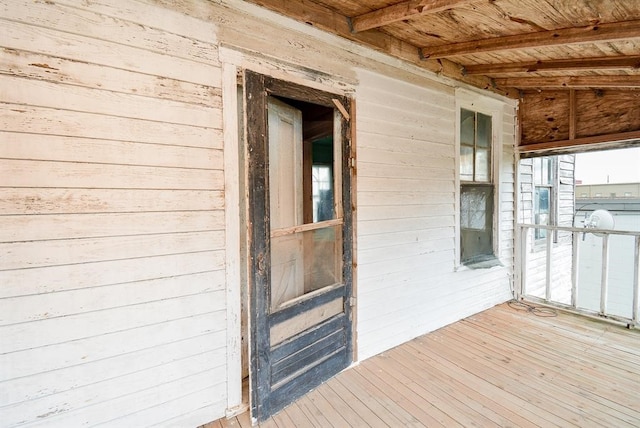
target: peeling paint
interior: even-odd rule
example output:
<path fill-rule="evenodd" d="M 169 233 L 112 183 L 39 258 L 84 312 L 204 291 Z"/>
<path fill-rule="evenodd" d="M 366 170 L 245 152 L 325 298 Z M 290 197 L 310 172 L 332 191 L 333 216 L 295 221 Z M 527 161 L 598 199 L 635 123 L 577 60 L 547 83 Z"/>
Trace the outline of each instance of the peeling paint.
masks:
<path fill-rule="evenodd" d="M 59 70 L 59 69 L 52 67 L 45 63 L 30 63 L 29 66 L 33 66 L 46 69 L 53 70 Z"/>

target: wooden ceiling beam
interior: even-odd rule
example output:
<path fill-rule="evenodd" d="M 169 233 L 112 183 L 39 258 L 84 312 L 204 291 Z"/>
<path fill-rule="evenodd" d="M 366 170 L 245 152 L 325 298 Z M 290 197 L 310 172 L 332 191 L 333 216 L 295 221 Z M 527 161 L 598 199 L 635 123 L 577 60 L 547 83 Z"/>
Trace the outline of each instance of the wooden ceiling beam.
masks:
<path fill-rule="evenodd" d="M 608 75 L 602 75 L 600 76 L 576 76 L 554 77 L 534 77 L 512 78 L 495 78 L 494 81 L 498 87 L 503 87 L 524 89 L 541 88 L 636 88 L 640 87 L 640 75 L 627 75 L 623 76 L 619 75 L 614 76 Z"/>
<path fill-rule="evenodd" d="M 554 141 L 521 145 L 517 146 L 517 150 L 521 155 L 521 157 L 530 157 L 523 155 L 527 153 L 532 154 L 538 152 L 543 152 L 551 150 L 568 149 L 582 146 L 597 145 L 607 145 L 611 148 L 636 147 L 640 145 L 640 131 L 631 131 L 629 132 L 617 133 L 579 138 L 561 141 Z M 598 148 L 605 148 L 604 146 Z"/>
<path fill-rule="evenodd" d="M 486 64 L 482 64 L 465 66 L 465 73 L 471 75 L 490 75 L 506 73 L 524 73 L 542 71 L 592 70 L 619 69 L 640 69 L 640 55 L 634 56 L 598 57 L 591 58 L 540 61 L 532 61 L 516 63 Z"/>
<path fill-rule="evenodd" d="M 435 13 L 463 6 L 481 0 L 409 0 L 350 18 L 351 27 L 354 33 L 376 28 L 413 17 L 416 15 Z"/>
<path fill-rule="evenodd" d="M 434 59 L 460 55 L 515 49 L 544 47 L 549 46 L 611 41 L 625 39 L 640 38 L 640 20 L 601 24 L 522 34 L 486 39 L 429 47 L 420 48 L 422 59 Z"/>

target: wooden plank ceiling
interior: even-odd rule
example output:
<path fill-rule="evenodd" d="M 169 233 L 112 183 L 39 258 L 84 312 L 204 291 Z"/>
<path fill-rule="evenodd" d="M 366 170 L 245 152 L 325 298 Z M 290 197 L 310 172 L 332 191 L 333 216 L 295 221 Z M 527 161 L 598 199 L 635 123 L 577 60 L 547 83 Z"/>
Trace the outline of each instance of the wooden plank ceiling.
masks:
<path fill-rule="evenodd" d="M 293 0 L 249 0 L 251 2 L 418 65 L 430 71 L 520 100 L 521 131 L 520 152 L 528 153 L 589 148 L 640 144 L 640 0 Z"/>

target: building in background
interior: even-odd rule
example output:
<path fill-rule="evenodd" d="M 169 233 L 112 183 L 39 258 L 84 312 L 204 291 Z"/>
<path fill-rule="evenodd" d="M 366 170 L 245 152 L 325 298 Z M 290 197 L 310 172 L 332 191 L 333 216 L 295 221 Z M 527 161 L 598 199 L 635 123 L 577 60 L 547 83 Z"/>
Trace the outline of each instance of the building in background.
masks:
<path fill-rule="evenodd" d="M 609 199 L 616 199 L 616 200 L 633 198 L 640 199 L 640 183 L 618 183 L 596 184 L 582 184 L 576 181 L 576 199 L 584 200 L 593 199 L 600 199 L 604 198 Z"/>

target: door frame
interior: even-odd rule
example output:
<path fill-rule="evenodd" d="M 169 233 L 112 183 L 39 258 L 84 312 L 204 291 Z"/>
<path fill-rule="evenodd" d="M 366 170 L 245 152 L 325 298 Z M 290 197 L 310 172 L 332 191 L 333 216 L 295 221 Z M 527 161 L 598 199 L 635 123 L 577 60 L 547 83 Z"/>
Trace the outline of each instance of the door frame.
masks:
<path fill-rule="evenodd" d="M 353 107 L 351 98 L 267 76 L 245 69 L 244 89 L 245 93 L 246 168 L 248 201 L 248 255 L 249 317 L 249 352 L 252 417 L 260 421 L 274 413 L 271 406 L 264 407 L 270 383 L 269 352 L 263 351 L 270 348 L 270 326 L 267 318 L 270 299 L 270 244 L 269 181 L 267 105 L 269 95 L 276 95 L 338 109 L 343 119 L 341 129 L 343 224 L 343 258 L 344 312 L 347 322 L 345 330 L 347 365 L 353 361 L 353 318 L 352 314 L 354 242 L 353 229 L 352 184 L 352 125 L 349 120 Z M 291 313 L 303 311 L 312 300 L 304 300 L 286 310 Z M 321 299 L 335 297 L 335 291 L 316 296 Z M 310 389 L 318 385 L 310 384 Z"/>

